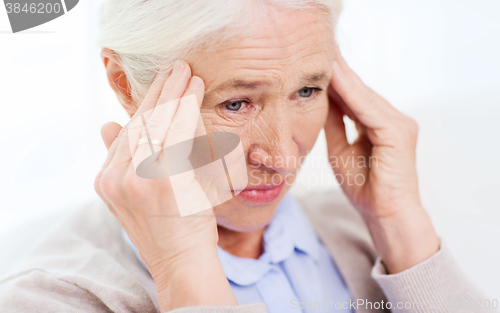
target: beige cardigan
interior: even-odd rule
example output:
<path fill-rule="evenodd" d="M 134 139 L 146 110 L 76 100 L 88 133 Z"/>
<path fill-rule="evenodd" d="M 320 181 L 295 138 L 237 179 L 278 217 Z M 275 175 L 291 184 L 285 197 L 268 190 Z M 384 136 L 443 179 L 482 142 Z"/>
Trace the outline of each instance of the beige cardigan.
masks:
<path fill-rule="evenodd" d="M 78 208 L 55 211 L 43 219 L 28 223 L 0 238 L 0 247 L 4 260 L 0 265 L 0 312 L 10 313 L 29 312 L 43 313 L 48 312 L 160 312 L 154 281 L 122 238 L 120 226 L 99 198 Z M 393 306 L 392 312 L 488 312 L 485 310 L 446 306 L 447 301 L 485 299 L 484 295 L 468 281 L 444 244 L 438 252 L 427 260 L 403 272 L 388 276 L 376 253 L 371 238 L 361 218 L 339 190 L 319 190 L 298 199 L 320 238 L 329 250 L 355 301 L 375 302 L 390 301 Z M 241 313 L 245 312 L 262 313 L 267 311 L 264 303 L 227 307 L 204 306 L 176 309 L 170 313 Z M 354 312 L 389 312 L 392 310 L 370 309 L 369 305 L 362 305 Z M 404 309 L 405 305 L 421 305 L 421 309 Z M 439 304 L 439 309 L 429 309 L 427 304 Z"/>

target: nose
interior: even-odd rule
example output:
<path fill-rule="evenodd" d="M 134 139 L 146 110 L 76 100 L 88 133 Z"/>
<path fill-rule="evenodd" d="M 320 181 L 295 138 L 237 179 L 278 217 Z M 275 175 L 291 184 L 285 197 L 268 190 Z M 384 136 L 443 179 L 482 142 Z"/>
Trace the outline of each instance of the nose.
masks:
<path fill-rule="evenodd" d="M 285 107 L 281 107 L 271 112 L 261 113 L 256 121 L 255 130 L 252 136 L 254 140 L 248 152 L 248 158 L 251 165 L 255 167 L 262 166 L 280 173 L 290 173 L 296 170 L 299 166 L 299 148 L 294 138 L 294 129 L 290 109 Z"/>

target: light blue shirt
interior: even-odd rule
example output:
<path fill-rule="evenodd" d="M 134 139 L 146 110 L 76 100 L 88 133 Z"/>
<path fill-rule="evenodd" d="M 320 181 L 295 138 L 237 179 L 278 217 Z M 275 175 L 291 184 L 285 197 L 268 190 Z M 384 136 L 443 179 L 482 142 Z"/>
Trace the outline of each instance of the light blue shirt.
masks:
<path fill-rule="evenodd" d="M 339 312 L 354 312 L 351 308 L 353 302 L 350 294 L 327 249 L 319 239 L 297 201 L 290 194 L 286 194 L 278 206 L 274 216 L 264 233 L 264 253 L 257 259 L 243 258 L 234 256 L 218 247 L 218 253 L 225 273 L 234 294 L 239 304 L 262 302 L 266 304 L 268 313 L 293 312 L 300 313 L 332 311 Z M 137 251 L 125 232 L 123 233 L 126 240 L 139 257 Z"/>

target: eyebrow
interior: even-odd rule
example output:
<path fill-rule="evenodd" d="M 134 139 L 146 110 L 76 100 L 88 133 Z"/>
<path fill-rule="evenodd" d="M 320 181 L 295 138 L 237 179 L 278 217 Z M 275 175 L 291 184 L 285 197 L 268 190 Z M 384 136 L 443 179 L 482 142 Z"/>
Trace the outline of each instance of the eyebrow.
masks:
<path fill-rule="evenodd" d="M 307 75 L 302 79 L 299 81 L 305 84 L 310 83 L 317 83 L 327 79 L 327 73 L 325 72 L 319 72 L 321 73 L 316 73 Z"/>
<path fill-rule="evenodd" d="M 263 80 L 258 80 L 250 81 L 238 79 L 229 80 L 221 84 L 207 94 L 223 90 L 231 90 L 229 91 L 240 89 L 254 90 L 263 87 L 272 85 L 272 82 Z M 299 79 L 299 84 L 304 85 L 321 82 L 327 79 L 328 77 L 327 73 L 324 71 L 321 72 L 310 74 L 304 76 Z"/>

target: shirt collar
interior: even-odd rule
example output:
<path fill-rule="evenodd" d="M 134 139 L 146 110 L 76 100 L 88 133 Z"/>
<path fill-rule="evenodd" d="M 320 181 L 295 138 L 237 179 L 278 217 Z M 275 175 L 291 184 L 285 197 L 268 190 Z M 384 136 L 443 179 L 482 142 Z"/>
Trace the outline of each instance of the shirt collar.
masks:
<path fill-rule="evenodd" d="M 278 206 L 275 212 L 274 216 L 264 234 L 264 246 L 270 250 L 273 254 L 272 259 L 273 263 L 278 263 L 284 260 L 284 253 L 281 258 L 276 251 L 281 251 L 280 247 L 287 245 L 287 242 L 300 251 L 310 256 L 317 262 L 320 256 L 320 245 L 317 235 L 296 199 L 288 192 Z"/>
<path fill-rule="evenodd" d="M 320 247 L 319 240 L 314 230 L 297 202 L 291 195 L 287 193 L 278 206 L 272 219 L 264 233 L 264 253 L 257 259 L 244 258 L 231 255 L 218 246 L 218 254 L 227 278 L 234 283 L 238 285 L 245 286 L 253 284 L 260 280 L 273 266 L 289 258 L 295 253 L 303 253 L 309 256 L 317 263 L 320 257 Z"/>

